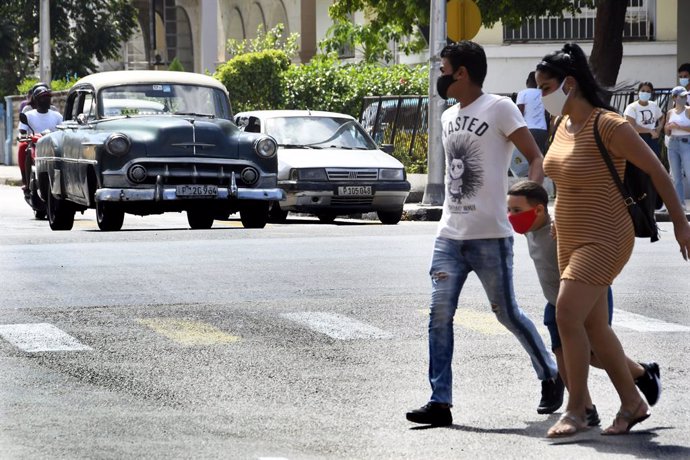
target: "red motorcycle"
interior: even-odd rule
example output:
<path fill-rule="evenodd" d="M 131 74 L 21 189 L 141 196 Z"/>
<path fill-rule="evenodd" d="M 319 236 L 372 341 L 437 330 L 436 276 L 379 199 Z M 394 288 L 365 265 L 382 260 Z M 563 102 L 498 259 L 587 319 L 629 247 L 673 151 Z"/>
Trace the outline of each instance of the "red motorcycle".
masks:
<path fill-rule="evenodd" d="M 25 171 L 24 178 L 24 198 L 32 209 L 34 213 L 35 218 L 39 220 L 45 220 L 47 216 L 46 202 L 39 196 L 37 186 L 35 162 L 36 150 L 36 144 L 43 134 L 34 132 L 28 123 L 25 113 L 20 113 L 20 121 L 28 126 L 31 130 L 31 134 L 28 134 L 18 139 L 20 143 L 26 143 L 24 165 Z"/>

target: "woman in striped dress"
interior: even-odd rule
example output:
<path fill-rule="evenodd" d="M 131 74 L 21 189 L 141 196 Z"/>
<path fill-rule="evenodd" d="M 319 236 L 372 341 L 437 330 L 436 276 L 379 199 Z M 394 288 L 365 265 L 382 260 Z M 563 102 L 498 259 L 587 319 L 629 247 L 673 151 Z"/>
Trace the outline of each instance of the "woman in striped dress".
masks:
<path fill-rule="evenodd" d="M 577 44 L 566 44 L 563 49 L 547 55 L 537 67 L 536 80 L 541 91 L 545 109 L 555 116 L 564 115 L 544 162 L 545 173 L 554 180 L 558 191 L 555 207 L 555 215 L 561 285 L 556 307 L 556 319 L 561 337 L 569 384 L 569 397 L 566 411 L 556 424 L 549 429 L 547 437 L 569 436 L 587 428 L 585 416 L 585 402 L 590 354 L 595 354 L 607 372 L 620 397 L 621 407 L 612 424 L 601 434 L 622 434 L 649 416 L 648 407 L 637 391 L 627 366 L 622 346 L 607 321 L 607 290 L 629 259 L 634 245 L 634 228 L 622 197 L 597 147 L 594 136 L 595 122 L 621 179 L 626 161 L 630 161 L 648 173 L 669 211 L 682 255 L 686 260 L 690 251 L 690 229 L 668 174 L 656 156 L 627 122 L 601 99 L 601 89 L 594 79 L 582 49 Z"/>

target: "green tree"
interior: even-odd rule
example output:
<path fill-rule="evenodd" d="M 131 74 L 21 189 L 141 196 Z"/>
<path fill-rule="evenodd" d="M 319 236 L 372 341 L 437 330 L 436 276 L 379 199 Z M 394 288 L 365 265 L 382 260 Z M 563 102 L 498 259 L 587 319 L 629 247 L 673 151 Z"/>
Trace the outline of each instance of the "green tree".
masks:
<path fill-rule="evenodd" d="M 171 62 L 169 66 L 168 65 L 168 70 L 173 71 L 185 71 L 184 67 L 178 58 L 179 57 L 175 57 Z"/>
<path fill-rule="evenodd" d="M 328 38 L 320 44 L 325 50 L 337 50 L 346 45 L 360 46 L 367 60 L 389 59 L 388 42 L 393 39 L 401 43 L 400 49 L 406 53 L 420 51 L 426 44 L 422 31 L 429 29 L 430 0 L 335 0 L 328 12 L 335 24 L 330 28 Z M 590 62 L 601 84 L 608 86 L 615 86 L 622 58 L 623 49 L 622 40 L 627 2 L 622 0 L 582 0 L 577 4 L 570 0 L 475 0 L 482 14 L 482 25 L 490 27 L 500 20 L 506 25 L 518 27 L 524 19 L 542 15 L 562 16 L 564 11 L 579 12 L 578 6 L 597 6 L 596 29 Z M 369 22 L 364 25 L 353 24 L 349 16 L 356 11 L 364 11 Z"/>
<path fill-rule="evenodd" d="M 136 9 L 130 0 L 52 0 L 50 4 L 51 62 L 53 76 L 57 78 L 69 78 L 75 75 L 85 75 L 96 70 L 96 62 L 120 57 L 122 42 L 128 40 L 137 24 Z M 19 82 L 36 71 L 39 57 L 34 54 L 34 45 L 38 42 L 40 21 L 39 10 L 39 2 L 35 0 L 1 0 L 0 5 L 0 86 L 0 96 L 14 93 Z"/>

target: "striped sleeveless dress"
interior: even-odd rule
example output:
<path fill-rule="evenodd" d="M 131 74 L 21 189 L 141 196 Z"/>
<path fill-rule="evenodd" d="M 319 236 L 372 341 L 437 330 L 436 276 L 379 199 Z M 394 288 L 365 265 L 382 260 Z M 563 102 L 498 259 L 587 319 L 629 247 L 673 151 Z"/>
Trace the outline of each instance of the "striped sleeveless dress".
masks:
<path fill-rule="evenodd" d="M 635 238 L 633 225 L 620 192 L 599 152 L 594 136 L 594 123 L 597 113 L 601 112 L 598 122 L 598 127 L 603 143 L 610 152 L 611 137 L 616 129 L 627 122 L 619 114 L 596 108 L 579 132 L 572 134 L 566 130 L 567 116 L 562 120 L 544 160 L 544 172 L 555 182 L 557 193 L 555 204 L 555 213 L 559 267 L 561 279 L 575 280 L 592 285 L 610 285 L 631 256 Z M 612 155 L 613 163 L 622 180 L 626 159 Z"/>

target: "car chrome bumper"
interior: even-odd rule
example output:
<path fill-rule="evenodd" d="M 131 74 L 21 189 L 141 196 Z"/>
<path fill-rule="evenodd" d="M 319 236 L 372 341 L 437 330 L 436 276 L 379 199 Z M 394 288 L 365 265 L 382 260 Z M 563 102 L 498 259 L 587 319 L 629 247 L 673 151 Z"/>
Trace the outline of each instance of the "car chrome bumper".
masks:
<path fill-rule="evenodd" d="M 196 199 L 201 200 L 219 200 L 226 199 L 249 200 L 266 200 L 277 201 L 285 199 L 285 193 L 281 188 L 265 189 L 231 188 L 223 188 L 219 187 L 215 196 L 182 197 L 178 197 L 176 191 L 176 187 L 158 187 L 146 189 L 120 188 L 106 188 L 98 189 L 95 193 L 95 201 L 99 202 L 103 201 L 107 202 L 148 201 L 152 202 Z"/>

